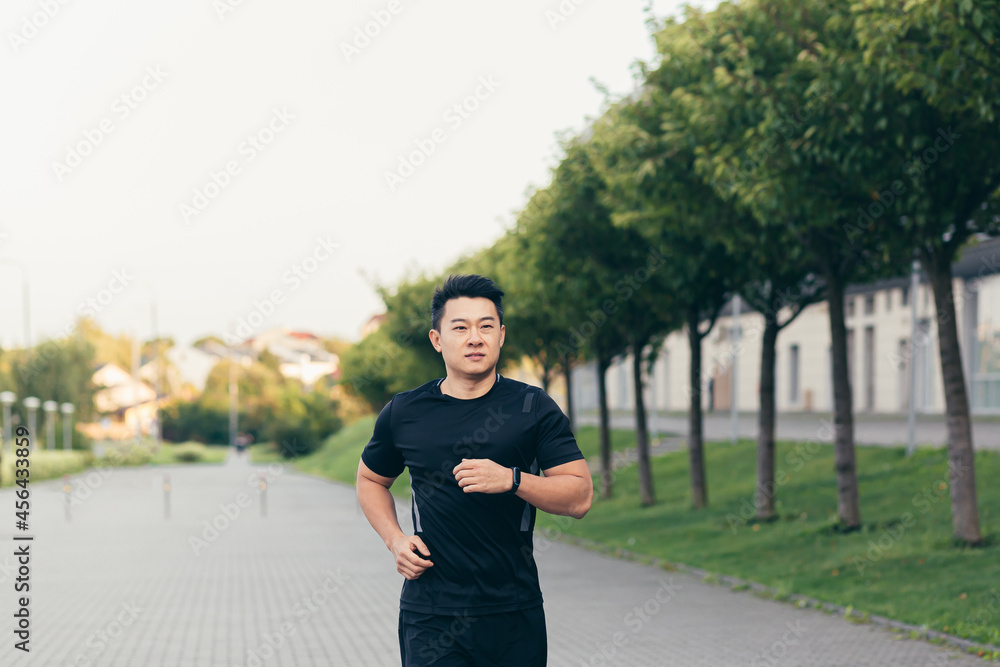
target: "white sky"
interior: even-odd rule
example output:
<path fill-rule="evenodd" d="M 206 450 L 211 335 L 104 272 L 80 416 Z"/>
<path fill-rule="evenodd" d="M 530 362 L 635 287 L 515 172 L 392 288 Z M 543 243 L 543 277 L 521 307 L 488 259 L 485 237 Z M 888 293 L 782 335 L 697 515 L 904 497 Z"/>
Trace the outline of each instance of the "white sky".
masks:
<path fill-rule="evenodd" d="M 545 13 L 559 10 L 559 0 L 504 2 L 383 0 L 349 3 L 206 0 L 150 3 L 104 0 L 6 0 L 0 13 L 0 90 L 4 90 L 0 212 L 0 344 L 22 344 L 23 324 L 19 263 L 28 270 L 33 341 L 66 331 L 87 299 L 95 299 L 100 324 L 113 332 L 151 333 L 151 294 L 157 294 L 160 333 L 184 343 L 211 333 L 221 335 L 242 318 L 260 330 L 283 325 L 356 339 L 364 322 L 382 307 L 371 281 L 393 284 L 410 271 L 440 271 L 464 252 L 487 246 L 503 232 L 531 184 L 544 185 L 557 151 L 556 132 L 581 129 L 602 104 L 591 77 L 620 94 L 633 89 L 631 63 L 654 54 L 643 18 L 644 0 L 561 0 L 575 11 L 553 29 Z M 392 192 L 383 175 L 438 127 L 444 141 Z M 400 11 L 349 63 L 340 46 L 391 4 Z M 180 211 L 232 160 L 240 169 L 188 223 Z M 68 173 L 53 165 L 67 162 L 67 151 L 98 132 L 101 125 L 112 130 Z M 483 100 L 464 118 L 448 111 L 478 89 Z M 332 254 L 303 262 L 321 247 L 318 237 L 338 245 Z M 43 23 L 43 6 L 52 3 L 59 11 L 33 33 L 30 22 Z M 657 16 L 676 12 L 680 2 L 656 2 Z M 282 300 L 272 311 L 262 302 L 276 293 Z M 260 149 L 244 142 L 262 132 Z M 481 77 L 498 85 L 492 92 L 479 84 Z M 131 109 L 118 99 L 133 96 Z"/>

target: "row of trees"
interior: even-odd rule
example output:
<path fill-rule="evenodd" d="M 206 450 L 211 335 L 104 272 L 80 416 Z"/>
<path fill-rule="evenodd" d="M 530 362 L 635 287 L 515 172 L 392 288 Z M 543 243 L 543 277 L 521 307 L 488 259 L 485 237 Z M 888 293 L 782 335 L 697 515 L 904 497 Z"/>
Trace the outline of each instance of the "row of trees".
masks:
<path fill-rule="evenodd" d="M 721 4 L 711 13 L 689 7 L 682 18 L 668 20 L 655 32 L 659 62 L 643 67 L 635 94 L 613 101 L 584 134 L 568 141 L 550 184 L 535 191 L 507 234 L 491 246 L 449 268 L 493 275 L 509 295 L 507 361 L 527 356 L 538 364 L 545 384 L 558 372 L 570 383 L 574 363 L 596 361 L 601 422 L 603 498 L 612 495 L 605 371 L 615 358 L 632 354 L 642 503 L 655 503 L 641 385 L 666 334 L 685 329 L 691 346 L 689 452 L 693 507 L 709 504 L 701 428 L 701 345 L 724 304 L 737 293 L 763 315 L 756 509 L 761 520 L 775 516 L 774 367 L 777 336 L 805 307 L 824 298 L 829 305 L 833 366 L 837 515 L 844 531 L 861 527 L 843 295 L 846 285 L 904 273 L 916 255 L 934 293 L 947 416 L 954 535 L 969 545 L 981 543 L 968 401 L 957 332 L 952 267 L 961 249 L 979 234 L 996 234 L 1000 199 L 1000 42 L 1000 1 L 929 0 L 901 5 L 888 1 L 750 0 Z M 395 392 L 444 371 L 426 340 L 427 309 L 436 276 L 415 278 L 384 294 L 388 325 L 344 356 L 344 381 L 377 409 Z"/>

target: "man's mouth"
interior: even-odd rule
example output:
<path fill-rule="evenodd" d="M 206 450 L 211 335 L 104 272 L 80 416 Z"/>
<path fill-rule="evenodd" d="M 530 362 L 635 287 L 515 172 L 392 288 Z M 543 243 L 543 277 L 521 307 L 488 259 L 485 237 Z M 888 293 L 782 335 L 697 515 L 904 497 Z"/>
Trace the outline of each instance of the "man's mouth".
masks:
<path fill-rule="evenodd" d="M 465 356 L 468 358 L 472 360 L 480 360 L 484 358 L 485 358 L 485 354 L 481 353 L 473 353 Z"/>

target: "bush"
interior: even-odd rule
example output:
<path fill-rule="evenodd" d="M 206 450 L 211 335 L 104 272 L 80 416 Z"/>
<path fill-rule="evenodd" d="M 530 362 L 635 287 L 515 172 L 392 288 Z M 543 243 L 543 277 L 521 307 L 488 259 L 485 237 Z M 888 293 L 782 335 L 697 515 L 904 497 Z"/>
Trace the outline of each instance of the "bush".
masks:
<path fill-rule="evenodd" d="M 57 478 L 65 474 L 74 474 L 85 470 L 90 464 L 92 457 L 89 452 L 37 450 L 29 455 L 30 467 L 30 481 L 35 482 L 47 479 Z M 3 486 L 12 486 L 16 480 L 14 471 L 16 458 L 5 451 L 0 468 L 0 480 Z"/>
<path fill-rule="evenodd" d="M 206 447 L 202 444 L 189 442 L 171 447 L 174 459 L 178 462 L 199 462 L 205 459 Z"/>

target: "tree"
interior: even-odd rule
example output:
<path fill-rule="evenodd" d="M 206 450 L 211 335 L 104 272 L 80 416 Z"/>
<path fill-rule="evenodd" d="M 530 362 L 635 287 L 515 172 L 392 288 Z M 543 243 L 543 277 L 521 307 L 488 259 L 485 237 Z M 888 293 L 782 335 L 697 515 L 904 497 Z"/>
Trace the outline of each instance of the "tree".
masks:
<path fill-rule="evenodd" d="M 896 127 L 905 150 L 898 153 L 909 181 L 898 195 L 899 208 L 904 215 L 898 235 L 902 244 L 915 246 L 934 293 L 940 355 L 948 420 L 950 480 L 955 537 L 972 545 L 981 542 L 975 481 L 971 425 L 955 315 L 952 268 L 957 255 L 975 233 L 996 234 L 998 225 L 997 212 L 1000 166 L 993 157 L 1000 148 L 1000 131 L 996 116 L 996 96 L 999 91 L 994 75 L 1000 55 L 992 40 L 999 25 L 994 3 L 973 7 L 964 3 L 934 2 L 888 18 L 884 6 L 856 6 L 856 26 L 866 47 L 865 58 L 874 60 L 889 82 L 898 89 L 915 93 L 921 99 Z M 958 84 L 970 87 L 954 96 Z M 905 66 L 895 62 L 895 54 Z"/>
<path fill-rule="evenodd" d="M 900 180 L 892 182 L 903 224 L 894 230 L 898 246 L 915 247 L 934 294 L 939 347 L 947 415 L 950 490 L 955 538 L 968 544 L 981 543 L 970 414 L 956 320 L 952 267 L 960 251 L 976 233 L 995 234 L 1000 230 L 1000 166 L 995 157 L 1000 151 L 1000 51 L 996 39 L 1000 26 L 1000 5 L 994 0 L 979 3 L 938 0 L 895 8 L 885 2 L 863 1 L 854 6 L 854 22 L 864 50 L 864 60 L 856 65 L 859 71 L 874 62 L 881 76 L 899 91 L 911 93 L 907 113 L 895 125 L 897 158 L 909 183 Z"/>
<path fill-rule="evenodd" d="M 565 156 L 554 170 L 550 185 L 535 192 L 518 218 L 514 234 L 517 244 L 511 255 L 521 266 L 510 269 L 519 300 L 524 297 L 530 319 L 523 322 L 531 331 L 524 346 L 547 358 L 549 367 L 560 366 L 568 378 L 573 362 L 593 359 L 596 367 L 600 416 L 601 498 L 610 498 L 613 492 L 611 461 L 611 439 L 605 380 L 606 372 L 613 359 L 627 349 L 628 343 L 618 311 L 622 296 L 619 292 L 622 270 L 629 265 L 627 236 L 611 224 L 610 212 L 600 201 L 600 188 L 604 186 L 589 164 L 589 158 L 579 142 L 572 140 L 564 145 Z M 567 394 L 571 393 L 571 385 L 567 380 Z"/>
<path fill-rule="evenodd" d="M 696 135 L 715 138 L 699 146 L 695 168 L 722 195 L 754 214 L 755 220 L 787 229 L 827 288 L 833 357 L 835 448 L 839 525 L 847 531 L 861 527 L 854 445 L 852 395 L 848 374 L 847 341 L 844 313 L 844 287 L 850 282 L 868 280 L 893 266 L 879 229 L 848 239 L 844 227 L 856 221 L 858 204 L 871 194 L 870 173 L 877 173 L 885 157 L 884 144 L 893 137 L 884 115 L 900 97 L 873 77 L 861 77 L 844 53 L 858 48 L 851 29 L 836 6 L 811 1 L 759 0 L 737 4 L 723 3 L 711 14 L 690 10 L 683 24 L 669 23 L 658 37 L 665 70 L 675 69 L 680 82 L 670 97 L 684 108 Z"/>
<path fill-rule="evenodd" d="M 606 184 L 606 196 L 616 225 L 639 232 L 649 244 L 671 257 L 658 277 L 663 288 L 659 298 L 669 300 L 652 332 L 666 333 L 675 325 L 666 314 L 671 311 L 680 313 L 686 326 L 691 350 L 689 428 L 688 442 L 693 506 L 701 509 L 709 504 L 704 460 L 701 351 L 703 338 L 713 329 L 716 318 L 736 282 L 736 265 L 727 247 L 708 232 L 713 226 L 730 227 L 747 214 L 725 202 L 694 173 L 695 154 L 692 139 L 664 125 L 663 108 L 668 103 L 670 86 L 658 82 L 641 89 L 634 98 L 614 105 L 595 125 L 592 152 L 598 170 Z"/>

